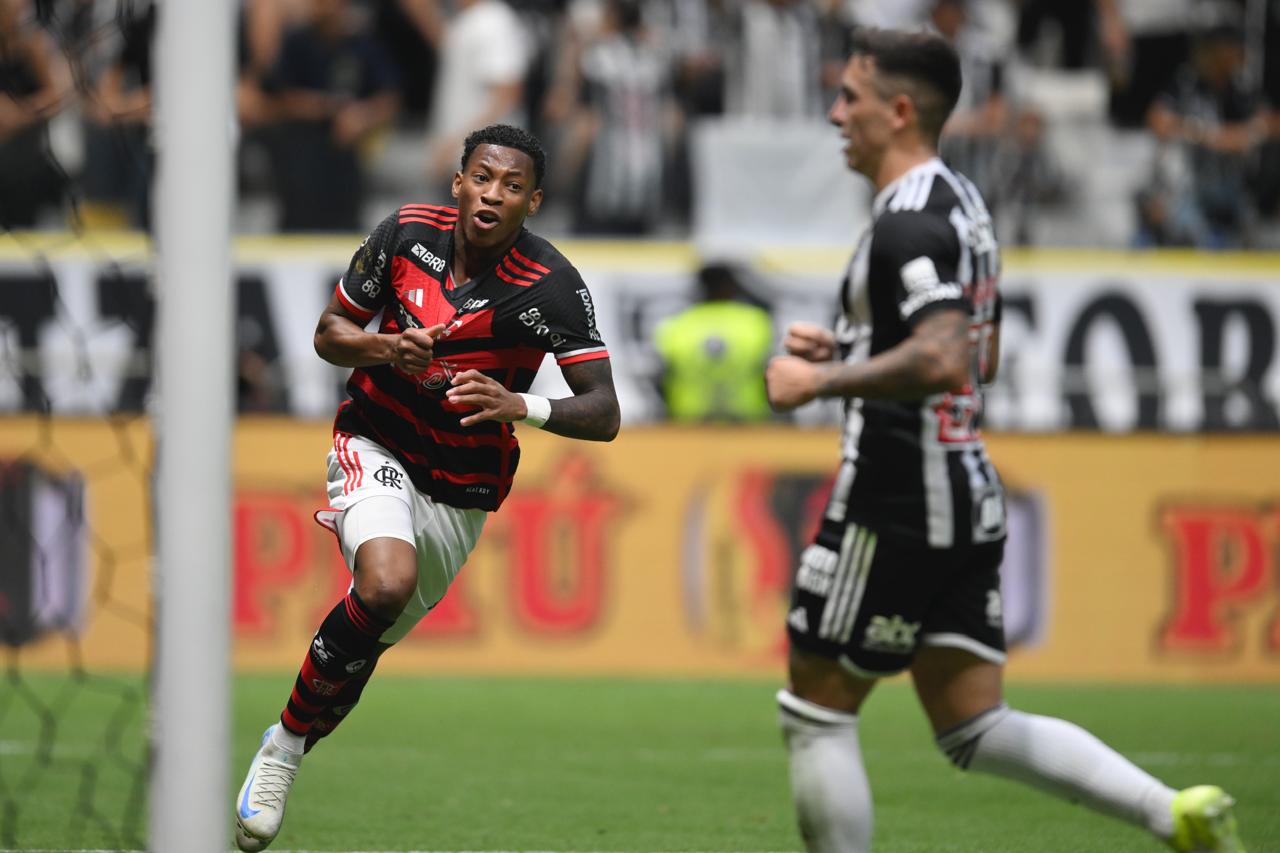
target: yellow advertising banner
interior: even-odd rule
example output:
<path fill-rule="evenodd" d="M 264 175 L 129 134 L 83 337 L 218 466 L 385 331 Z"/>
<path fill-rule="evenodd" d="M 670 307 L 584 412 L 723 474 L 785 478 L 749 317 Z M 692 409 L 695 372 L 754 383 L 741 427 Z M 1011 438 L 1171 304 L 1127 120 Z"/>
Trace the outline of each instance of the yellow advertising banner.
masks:
<path fill-rule="evenodd" d="M 612 445 L 579 442 L 521 429 L 524 452 L 514 491 L 503 509 L 490 519 L 473 558 L 448 596 L 381 665 L 404 672 L 781 676 L 785 649 L 786 592 L 797 556 L 815 527 L 835 469 L 837 437 L 832 430 L 645 428 L 629 429 Z M 1280 681 L 1280 439 L 1269 437 L 1060 434 L 989 437 L 993 457 L 1010 488 L 1012 533 L 1004 572 L 1012 678 L 1148 681 Z M 142 420 L 0 419 L 0 488 L 4 503 L 5 580 L 0 583 L 0 623 L 27 667 L 137 668 L 146 664 L 151 582 L 150 433 Z M 330 437 L 328 423 L 245 418 L 236 430 L 233 611 L 236 666 L 242 670 L 287 670 L 299 665 L 315 627 L 346 588 L 348 577 L 331 534 L 313 522 L 312 513 L 324 505 L 323 468 Z"/>

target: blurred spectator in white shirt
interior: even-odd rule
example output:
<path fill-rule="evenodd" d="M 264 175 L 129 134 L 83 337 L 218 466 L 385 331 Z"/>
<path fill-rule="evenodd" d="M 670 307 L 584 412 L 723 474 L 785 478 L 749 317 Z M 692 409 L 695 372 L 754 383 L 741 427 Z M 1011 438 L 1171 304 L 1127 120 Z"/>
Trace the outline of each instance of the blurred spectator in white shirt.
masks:
<path fill-rule="evenodd" d="M 437 0 L 405 0 L 405 6 L 429 42 L 435 46 L 439 57 L 430 109 L 428 179 L 433 189 L 445 187 L 458 168 L 463 142 L 470 131 L 499 122 L 526 127 L 523 105 L 523 86 L 534 45 L 515 11 L 504 0 L 458 0 L 452 15 L 442 15 Z"/>
<path fill-rule="evenodd" d="M 726 60 L 726 114 L 759 118 L 822 117 L 828 105 L 823 104 L 822 73 L 819 50 L 818 13 L 810 0 L 743 0 L 734 6 L 734 39 Z"/>

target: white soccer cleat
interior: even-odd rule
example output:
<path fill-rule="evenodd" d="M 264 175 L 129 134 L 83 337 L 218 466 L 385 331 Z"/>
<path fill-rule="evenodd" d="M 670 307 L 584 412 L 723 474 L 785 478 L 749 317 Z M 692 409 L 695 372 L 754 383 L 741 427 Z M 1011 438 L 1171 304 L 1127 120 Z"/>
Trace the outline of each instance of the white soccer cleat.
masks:
<path fill-rule="evenodd" d="M 303 755 L 278 748 L 271 737 L 277 724 L 268 728 L 264 734 L 261 745 L 252 762 L 236 803 L 236 843 L 240 850 L 251 853 L 265 849 L 277 835 L 283 820 L 287 798 L 301 762 Z"/>

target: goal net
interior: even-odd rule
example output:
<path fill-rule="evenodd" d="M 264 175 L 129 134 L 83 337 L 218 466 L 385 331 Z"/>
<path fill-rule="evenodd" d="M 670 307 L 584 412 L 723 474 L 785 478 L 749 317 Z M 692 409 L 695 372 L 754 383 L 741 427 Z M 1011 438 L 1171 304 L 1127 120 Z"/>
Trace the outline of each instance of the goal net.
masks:
<path fill-rule="evenodd" d="M 182 781 L 173 768 L 196 759 L 210 781 L 192 794 L 202 815 L 191 830 L 210 839 L 181 849 L 226 849 L 225 827 L 209 831 L 225 780 L 227 685 L 225 624 L 226 551 L 226 490 L 209 471 L 224 462 L 231 403 L 227 237 L 216 225 L 228 223 L 230 138 L 230 8 L 187 0 L 0 0 L 0 656 L 0 849 L 177 849 L 155 815 L 153 791 Z M 198 679 L 215 691 L 207 713 L 185 720 L 211 740 L 197 756 L 171 746 L 189 708 L 173 696 L 199 693 Z M 184 619 L 195 633 L 203 627 L 190 619 L 191 595 L 206 597 L 210 655 L 171 639 Z M 183 198 L 204 192 L 216 227 L 170 215 Z M 203 424 L 192 425 L 192 391 L 174 391 L 178 377 L 202 385 Z M 173 556 L 197 513 L 205 525 L 185 543 L 194 556 L 185 568 Z M 176 252 L 199 266 L 190 283 L 174 275 Z M 214 366 L 202 369 L 176 345 L 186 339 Z M 194 155 L 206 158 L 207 174 L 183 177 Z M 192 118 L 180 101 L 198 97 L 208 116 Z M 218 340 L 211 347 L 190 329 L 198 321 Z M 194 67 L 187 78 L 175 79 L 166 69 L 184 64 Z M 174 683 L 179 665 L 194 673 L 189 683 Z M 190 295 L 196 286 L 213 291 L 212 303 Z M 192 134 L 205 135 L 204 150 L 193 155 Z M 208 58 L 193 48 L 202 29 Z"/>

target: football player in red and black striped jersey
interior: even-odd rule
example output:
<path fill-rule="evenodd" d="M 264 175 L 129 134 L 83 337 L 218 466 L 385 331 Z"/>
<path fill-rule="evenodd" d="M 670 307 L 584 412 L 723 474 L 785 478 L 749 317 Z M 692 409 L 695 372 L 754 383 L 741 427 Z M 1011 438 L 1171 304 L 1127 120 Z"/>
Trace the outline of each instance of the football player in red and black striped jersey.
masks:
<path fill-rule="evenodd" d="M 578 439 L 609 441 L 618 433 L 620 418 L 607 349 L 597 329 L 593 299 L 579 273 L 555 247 L 523 226 L 542 204 L 545 154 L 536 138 L 512 126 L 494 125 L 469 135 L 451 190 L 457 205 L 407 204 L 386 217 L 359 247 L 320 319 L 314 338 L 318 355 L 336 365 L 354 368 L 335 421 L 328 477 L 329 506 L 316 519 L 334 531 L 353 575 L 353 586 L 323 622 L 313 640 L 281 718 L 267 730 L 236 804 L 236 837 L 241 850 L 261 850 L 278 834 L 288 793 L 304 752 L 345 718 L 358 699 L 379 655 L 402 637 L 441 599 L 473 548 L 488 513 L 497 509 L 509 492 L 519 460 L 516 423 Z M 553 354 L 573 395 L 553 401 L 527 393 L 545 354 Z"/>

